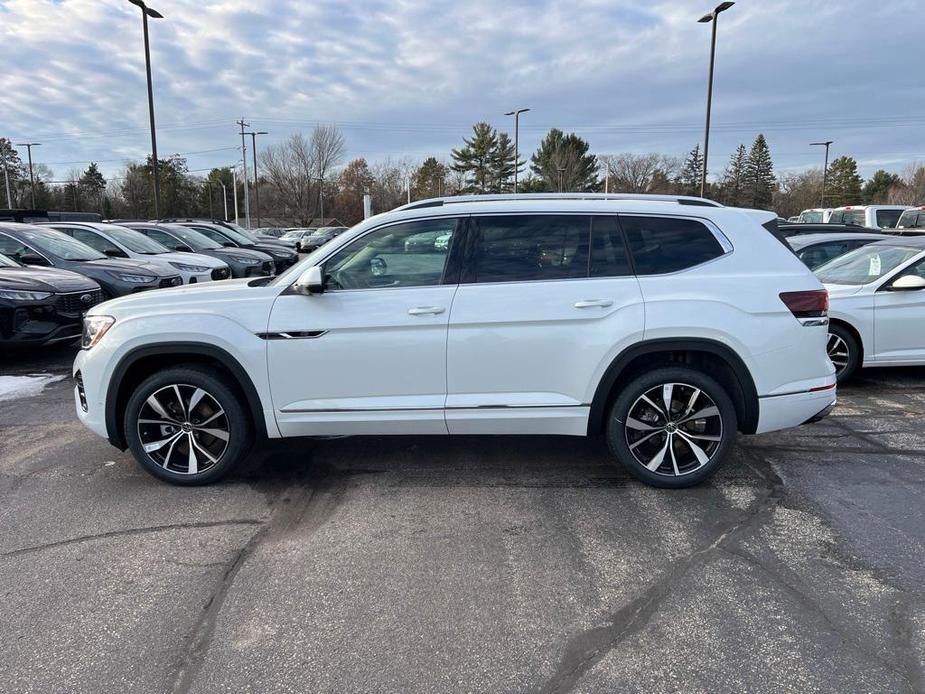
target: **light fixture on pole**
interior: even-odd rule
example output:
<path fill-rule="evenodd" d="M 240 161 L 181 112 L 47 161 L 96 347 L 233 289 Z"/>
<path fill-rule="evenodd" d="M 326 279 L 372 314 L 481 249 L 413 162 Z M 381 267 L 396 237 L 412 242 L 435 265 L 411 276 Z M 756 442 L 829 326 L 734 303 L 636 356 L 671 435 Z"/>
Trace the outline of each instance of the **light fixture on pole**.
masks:
<path fill-rule="evenodd" d="M 827 141 L 810 143 L 811 146 L 825 146 L 825 155 L 822 186 L 821 207 L 825 208 L 825 194 L 827 178 L 827 168 L 829 156 L 829 149 L 833 141 Z"/>
<path fill-rule="evenodd" d="M 519 150 L 519 114 L 527 112 L 531 110 L 528 108 L 522 108 L 503 114 L 507 116 L 514 116 L 515 126 L 515 135 L 514 139 L 515 151 L 514 163 L 515 163 L 513 192 L 516 194 L 518 190 Z"/>
<path fill-rule="evenodd" d="M 252 150 L 254 174 L 256 218 L 258 228 L 261 227 L 260 214 L 259 191 L 256 143 L 256 135 L 263 135 L 269 133 L 266 131 L 251 131 L 247 133 L 252 136 Z"/>
<path fill-rule="evenodd" d="M 32 147 L 37 146 L 41 146 L 41 143 L 17 143 L 16 147 L 26 147 L 28 152 L 28 160 L 30 183 L 31 205 L 32 209 L 36 209 L 35 200 L 35 187 L 33 171 Z"/>
<path fill-rule="evenodd" d="M 708 163 L 709 136 L 711 115 L 716 39 L 718 18 L 719 14 L 736 4 L 730 0 L 719 4 L 712 12 L 705 15 L 698 20 L 699 23 L 712 23 L 712 30 L 708 80 L 707 102 L 706 111 L 703 157 L 700 190 L 700 196 L 704 197 Z"/>
<path fill-rule="evenodd" d="M 150 130 L 152 147 L 152 166 L 154 201 L 154 210 L 155 218 L 160 218 L 160 194 L 154 108 L 148 25 L 148 18 L 160 19 L 164 16 L 148 6 L 141 0 L 127 0 L 132 4 L 138 6 L 142 12 L 147 86 Z"/>

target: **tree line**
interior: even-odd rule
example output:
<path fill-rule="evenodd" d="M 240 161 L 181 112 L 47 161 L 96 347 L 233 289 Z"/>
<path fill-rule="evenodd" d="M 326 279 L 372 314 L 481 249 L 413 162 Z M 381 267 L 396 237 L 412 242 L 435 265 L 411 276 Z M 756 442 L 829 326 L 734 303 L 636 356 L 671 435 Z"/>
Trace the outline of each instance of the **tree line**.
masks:
<path fill-rule="evenodd" d="M 434 155 L 418 162 L 406 157 L 370 163 L 362 157 L 345 162 L 346 140 L 335 126 L 317 126 L 308 133 L 296 132 L 283 142 L 264 148 L 259 160 L 259 210 L 263 224 L 304 225 L 333 217 L 349 225 L 362 219 L 364 194 L 371 194 L 375 212 L 383 212 L 412 200 L 449 195 L 513 192 L 515 170 L 520 192 L 615 192 L 699 195 L 704 162 L 699 144 L 685 156 L 655 153 L 594 154 L 588 141 L 576 134 L 552 128 L 531 155 L 516 157 L 511 136 L 481 121 L 445 159 Z M 727 205 L 774 210 L 784 218 L 810 207 L 877 203 L 922 204 L 925 200 L 925 165 L 912 164 L 900 173 L 878 170 L 866 182 L 858 173 L 857 161 L 848 155 L 835 158 L 827 169 L 824 206 L 822 199 L 822 168 L 775 173 L 770 146 L 763 134 L 758 134 L 748 148 L 744 142 L 729 154 L 724 169 L 707 182 L 704 195 Z M 150 156 L 144 162 L 130 162 L 108 181 L 92 161 L 85 170 L 72 169 L 58 180 L 47 166 L 35 164 L 35 208 L 98 212 L 105 218 L 151 218 L 153 214 L 152 162 Z M 239 216 L 243 217 L 243 182 L 227 167 L 212 168 L 205 176 L 190 171 L 185 157 L 174 154 L 158 161 L 162 217 L 224 217 L 226 204 L 230 218 L 234 218 L 233 197 L 237 184 Z M 14 208 L 32 207 L 28 167 L 9 140 L 0 137 L 0 167 L 4 162 Z M 250 200 L 252 223 L 256 223 L 257 201 L 251 181 Z M 6 206 L 4 181 L 0 179 L 0 206 Z"/>

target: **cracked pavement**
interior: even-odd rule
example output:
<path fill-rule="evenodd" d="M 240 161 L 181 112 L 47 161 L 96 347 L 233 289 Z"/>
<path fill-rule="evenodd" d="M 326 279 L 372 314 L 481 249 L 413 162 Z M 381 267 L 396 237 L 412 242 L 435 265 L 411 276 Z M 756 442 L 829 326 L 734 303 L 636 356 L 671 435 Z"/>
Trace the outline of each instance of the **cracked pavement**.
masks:
<path fill-rule="evenodd" d="M 925 369 L 868 370 L 841 391 L 839 408 L 824 422 L 788 432 L 741 438 L 733 458 L 707 486 L 674 492 L 643 487 L 611 464 L 602 441 L 561 438 L 366 438 L 288 442 L 269 446 L 227 483 L 187 490 L 161 484 L 75 421 L 70 382 L 51 383 L 41 395 L 0 403 L 0 683 L 10 692 L 782 692 L 925 692 Z M 0 356 L 3 374 L 66 373 L 73 352 L 61 348 L 21 357 Z"/>

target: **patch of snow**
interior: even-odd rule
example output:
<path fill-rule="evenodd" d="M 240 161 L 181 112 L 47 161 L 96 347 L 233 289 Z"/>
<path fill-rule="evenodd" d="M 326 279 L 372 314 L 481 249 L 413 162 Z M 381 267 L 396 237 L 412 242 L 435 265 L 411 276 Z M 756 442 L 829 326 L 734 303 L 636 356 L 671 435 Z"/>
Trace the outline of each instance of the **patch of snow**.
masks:
<path fill-rule="evenodd" d="M 0 401 L 9 400 L 26 397 L 32 397 L 38 395 L 50 384 L 65 379 L 65 375 L 36 374 L 24 376 L 0 376 Z"/>

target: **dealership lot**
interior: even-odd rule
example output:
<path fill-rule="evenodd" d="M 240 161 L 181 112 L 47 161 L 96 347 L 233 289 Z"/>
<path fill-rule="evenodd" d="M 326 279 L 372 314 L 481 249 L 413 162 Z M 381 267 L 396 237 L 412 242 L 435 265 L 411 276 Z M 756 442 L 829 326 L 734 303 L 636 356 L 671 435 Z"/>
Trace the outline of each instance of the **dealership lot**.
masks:
<path fill-rule="evenodd" d="M 643 487 L 614 466 L 601 441 L 564 438 L 364 438 L 289 442 L 272 447 L 225 484 L 184 490 L 159 483 L 76 421 L 69 378 L 50 383 L 40 395 L 0 400 L 0 630 L 4 635 L 0 672 L 8 691 L 160 692 L 367 691 L 925 691 L 925 581 L 921 567 L 925 551 L 925 368 L 870 370 L 841 390 L 839 408 L 819 425 L 740 440 L 735 456 L 706 486 L 674 492 Z M 57 348 L 26 357 L 4 355 L 4 375 L 67 374 L 74 350 Z"/>

